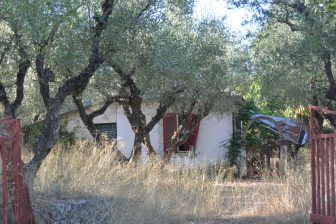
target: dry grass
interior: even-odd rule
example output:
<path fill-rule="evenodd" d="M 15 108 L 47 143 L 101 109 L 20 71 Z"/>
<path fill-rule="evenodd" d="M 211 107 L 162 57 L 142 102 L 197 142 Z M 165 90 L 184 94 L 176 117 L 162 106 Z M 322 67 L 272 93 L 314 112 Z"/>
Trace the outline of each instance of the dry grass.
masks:
<path fill-rule="evenodd" d="M 288 176 L 283 179 L 267 177 L 260 181 L 238 181 L 228 177 L 224 178 L 223 172 L 216 172 L 208 167 L 198 168 L 181 168 L 169 166 L 163 169 L 153 165 L 141 166 L 135 169 L 118 165 L 113 161 L 114 154 L 111 147 L 96 147 L 87 143 L 80 142 L 66 150 L 56 147 L 43 165 L 37 176 L 33 198 L 35 209 L 40 223 L 167 223 L 307 223 L 310 204 L 309 168 L 305 159 L 300 159 L 301 163 L 288 170 Z"/>

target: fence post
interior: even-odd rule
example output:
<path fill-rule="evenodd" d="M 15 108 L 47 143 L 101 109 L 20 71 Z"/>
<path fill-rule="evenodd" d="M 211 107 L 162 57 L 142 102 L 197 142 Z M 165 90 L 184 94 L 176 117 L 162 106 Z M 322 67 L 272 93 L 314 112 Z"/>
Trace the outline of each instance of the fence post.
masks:
<path fill-rule="evenodd" d="M 336 117 L 336 112 L 313 106 L 310 106 L 310 132 L 309 141 L 311 153 L 311 173 L 312 201 L 312 209 L 310 219 L 311 222 L 317 224 L 327 224 L 336 223 L 335 210 L 335 167 L 335 144 L 336 132 L 332 133 L 324 134 L 322 124 L 321 118 Z"/>
<path fill-rule="evenodd" d="M 280 150 L 280 155 L 279 168 L 279 172 L 281 176 L 284 176 L 286 174 L 287 162 L 287 150 L 286 143 L 284 139 L 283 132 L 283 128 L 284 124 L 278 123 L 276 124 L 279 132 L 279 139 L 277 142 L 279 146 Z"/>
<path fill-rule="evenodd" d="M 32 208 L 28 189 L 25 183 L 22 169 L 21 150 L 21 139 L 20 134 L 21 128 L 20 121 L 16 119 L 5 118 L 0 120 L 0 126 L 2 127 L 2 131 L 0 134 L 0 144 L 2 164 L 3 186 L 3 223 L 8 224 L 9 220 L 9 211 L 11 207 L 13 207 L 15 223 L 22 224 L 36 224 Z"/>

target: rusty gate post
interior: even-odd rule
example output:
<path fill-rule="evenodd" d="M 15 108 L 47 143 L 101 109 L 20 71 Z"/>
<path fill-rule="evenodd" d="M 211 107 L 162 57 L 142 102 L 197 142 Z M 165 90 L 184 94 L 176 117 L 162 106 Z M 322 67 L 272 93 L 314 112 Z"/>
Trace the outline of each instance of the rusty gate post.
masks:
<path fill-rule="evenodd" d="M 316 178 L 315 174 L 316 166 L 315 159 L 316 151 L 315 144 L 315 140 L 313 140 L 314 131 L 313 130 L 313 125 L 315 114 L 315 110 L 312 110 L 314 109 L 310 107 L 309 109 L 310 111 L 310 119 L 309 124 L 310 122 L 309 128 L 310 126 L 309 135 L 309 143 L 311 152 L 311 176 L 312 194 L 312 214 L 316 214 L 316 187 L 315 189 L 316 183 Z"/>
<path fill-rule="evenodd" d="M 3 223 L 6 224 L 8 223 L 8 215 L 9 217 L 8 210 L 8 201 L 9 197 L 8 182 L 8 175 L 7 165 L 8 163 L 7 158 L 8 158 L 6 154 L 7 150 L 5 147 L 7 147 L 6 144 L 7 144 L 5 140 L 0 138 L 1 161 L 2 159 L 2 175 L 3 181 L 2 179 L 3 201 Z"/>
<path fill-rule="evenodd" d="M 310 108 L 310 133 L 309 140 L 311 155 L 311 176 L 312 198 L 312 208 L 310 217 L 310 221 L 315 224 L 329 224 L 336 223 L 336 214 L 335 175 L 335 149 L 336 151 L 335 145 L 336 133 L 323 133 L 323 128 L 321 120 L 332 116 L 336 117 L 336 112 L 318 107 L 312 106 Z"/>
<path fill-rule="evenodd" d="M 9 205 L 13 208 L 15 223 L 22 224 L 36 224 L 35 219 L 32 208 L 29 194 L 28 189 L 25 183 L 22 168 L 23 163 L 21 159 L 21 143 L 20 132 L 21 128 L 20 121 L 16 119 L 5 118 L 0 120 L 0 125 L 2 125 L 3 133 L 0 133 L 0 146 L 2 163 L 3 185 L 3 223 L 8 224 L 9 220 Z"/>

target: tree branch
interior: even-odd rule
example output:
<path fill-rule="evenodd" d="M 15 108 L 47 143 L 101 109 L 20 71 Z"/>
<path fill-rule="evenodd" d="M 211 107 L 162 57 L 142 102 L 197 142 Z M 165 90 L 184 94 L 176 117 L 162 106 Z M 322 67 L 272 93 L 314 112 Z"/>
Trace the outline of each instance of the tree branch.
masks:
<path fill-rule="evenodd" d="M 107 96 L 103 105 L 98 109 L 88 114 L 86 113 L 85 108 L 83 104 L 82 96 L 79 94 L 75 95 L 72 95 L 72 97 L 80 113 L 80 115 L 84 123 L 88 122 L 92 122 L 94 118 L 105 113 L 106 109 L 112 104 L 116 102 L 119 103 L 125 102 L 127 101 L 123 98 L 119 96 Z"/>
<path fill-rule="evenodd" d="M 303 0 L 303 2 L 289 3 L 289 1 L 287 0 L 273 0 L 272 3 L 273 4 L 279 5 L 281 4 L 287 6 L 285 7 L 289 7 L 301 13 L 305 10 L 305 4 Z"/>
<path fill-rule="evenodd" d="M 14 33 L 14 38 L 15 42 L 18 47 L 18 49 L 21 59 L 19 65 L 19 70 L 16 76 L 16 95 L 15 99 L 12 103 L 11 106 L 12 114 L 15 115 L 16 111 L 21 104 L 23 100 L 24 96 L 24 83 L 26 75 L 31 65 L 31 61 L 29 58 L 28 52 L 26 51 L 26 47 L 22 42 L 21 37 L 17 30 L 15 28 Z"/>
<path fill-rule="evenodd" d="M 194 121 L 188 128 L 188 122 L 183 123 L 185 124 L 180 125 L 176 133 L 177 133 L 177 139 L 178 139 L 176 143 L 175 142 L 175 147 L 178 147 L 186 143 L 191 134 L 193 133 L 198 126 L 200 122 L 204 117 L 200 117 L 198 116 L 196 121 Z M 187 118 L 186 121 L 188 121 Z"/>
<path fill-rule="evenodd" d="M 13 36 L 7 44 L 5 48 L 1 54 L 0 57 L 0 65 L 2 64 L 5 58 L 6 54 L 10 51 L 12 44 L 12 43 L 14 39 L 14 34 Z"/>
<path fill-rule="evenodd" d="M 83 122 L 90 132 L 92 134 L 93 129 L 94 129 L 93 119 L 94 118 L 90 119 L 85 110 L 85 108 L 82 101 L 82 96 L 80 95 L 72 95 L 72 97 L 78 109 L 80 117 Z"/>
<path fill-rule="evenodd" d="M 124 112 L 124 113 L 128 119 L 132 127 L 134 126 L 134 121 L 131 110 L 130 111 L 130 107 L 128 103 L 122 103 L 121 105 L 123 106 Z"/>
<path fill-rule="evenodd" d="M 323 57 L 325 72 L 327 76 L 329 84 L 329 88 L 326 94 L 326 97 L 331 100 L 336 100 L 336 84 L 335 79 L 333 75 L 331 59 L 331 53 L 328 51 L 326 51 Z"/>
<path fill-rule="evenodd" d="M 5 109 L 5 114 L 8 115 L 7 113 L 8 113 L 7 111 L 11 109 L 7 109 L 10 107 L 10 102 L 7 95 L 6 90 L 6 89 L 2 83 L 0 81 L 0 101 L 3 105 Z"/>
<path fill-rule="evenodd" d="M 193 114 L 194 108 L 196 107 L 197 101 L 198 100 L 195 100 L 191 102 L 191 103 L 188 110 L 182 114 L 179 114 L 180 117 L 182 117 L 182 122 L 178 129 L 172 138 L 172 142 L 174 143 L 173 150 L 177 147 L 178 147 L 184 144 L 197 127 L 202 119 L 210 114 L 211 108 L 212 110 L 214 100 L 210 100 L 209 102 L 205 102 L 203 106 L 204 107 L 199 107 L 199 108 L 196 114 L 197 116 L 195 120 L 192 120 L 192 123 L 190 123 L 191 118 Z M 204 108 L 203 111 L 201 108 Z"/>
<path fill-rule="evenodd" d="M 44 64 L 45 60 L 45 56 L 41 49 L 40 49 L 36 56 L 35 63 L 35 65 L 38 77 L 39 86 L 39 90 L 43 100 L 46 107 L 47 108 L 49 108 L 50 104 L 50 98 L 51 100 L 50 92 L 49 81 L 46 76 L 45 73 Z"/>
<path fill-rule="evenodd" d="M 149 133 L 160 120 L 161 120 L 168 109 L 175 101 L 176 99 L 176 95 L 184 91 L 185 90 L 181 87 L 175 87 L 173 90 L 168 93 L 165 93 L 168 95 L 167 99 L 163 100 L 161 100 L 158 108 L 154 117 L 152 117 L 151 121 L 146 125 L 145 130 L 146 133 Z"/>
<path fill-rule="evenodd" d="M 282 23 L 288 25 L 292 32 L 302 31 L 302 29 L 297 25 L 289 21 L 288 17 L 286 17 L 282 19 L 277 19 L 277 22 Z"/>
<path fill-rule="evenodd" d="M 64 100 L 66 96 L 73 94 L 77 94 L 82 92 L 86 87 L 90 79 L 94 74 L 97 69 L 99 68 L 103 61 L 102 57 L 100 53 L 100 46 L 102 33 L 105 29 L 107 25 L 110 16 L 115 5 L 116 0 L 105 0 L 102 6 L 103 13 L 101 17 L 96 19 L 96 25 L 94 29 L 94 34 L 92 38 L 91 49 L 91 54 L 89 58 L 89 63 L 77 76 L 67 80 L 63 86 L 59 88 L 57 93 L 56 98 Z"/>
<path fill-rule="evenodd" d="M 50 104 L 51 97 L 50 92 L 50 88 L 49 83 L 53 77 L 52 76 L 54 75 L 52 71 L 48 68 L 47 67 L 48 60 L 47 60 L 46 56 L 53 42 L 54 42 L 55 36 L 60 26 L 62 20 L 57 20 L 53 25 L 51 30 L 47 38 L 44 42 L 45 43 L 40 43 L 37 55 L 36 56 L 35 61 L 36 71 L 37 71 L 40 90 L 40 93 L 46 107 L 49 108 Z"/>
<path fill-rule="evenodd" d="M 16 26 L 12 25 L 12 29 L 14 33 L 12 41 L 13 40 L 18 47 L 18 51 L 20 56 L 19 69 L 16 75 L 16 93 L 15 98 L 13 102 L 10 102 L 6 92 L 6 90 L 2 83 L 0 83 L 0 102 L 4 105 L 5 109 L 5 112 L 6 116 L 10 116 L 14 117 L 16 116 L 16 112 L 18 108 L 21 104 L 24 96 L 24 83 L 25 77 L 31 64 L 28 54 L 24 45 L 21 40 L 21 38 Z M 5 57 L 5 53 L 9 51 L 11 44 L 12 43 L 10 43 L 5 50 L 1 56 L 1 60 L 0 65 Z"/>
<path fill-rule="evenodd" d="M 132 95 L 137 96 L 139 96 L 141 92 L 139 88 L 137 87 L 132 78 L 136 71 L 136 66 L 134 65 L 130 71 L 128 73 L 123 70 L 119 65 L 112 60 L 109 61 L 111 62 L 109 62 L 114 71 L 118 74 L 121 80 L 122 84 L 123 87 L 128 86 L 130 91 Z"/>
<path fill-rule="evenodd" d="M 139 19 L 144 13 L 145 12 L 146 12 L 155 1 L 156 0 L 148 0 L 144 8 L 139 12 L 135 18 Z"/>
<path fill-rule="evenodd" d="M 89 119 L 92 119 L 100 115 L 105 113 L 106 109 L 112 104 L 116 102 L 121 102 L 121 97 L 117 96 L 112 96 L 114 97 L 109 96 L 107 97 L 106 97 L 105 101 L 102 107 L 97 110 L 96 110 L 92 112 L 88 115 Z"/>

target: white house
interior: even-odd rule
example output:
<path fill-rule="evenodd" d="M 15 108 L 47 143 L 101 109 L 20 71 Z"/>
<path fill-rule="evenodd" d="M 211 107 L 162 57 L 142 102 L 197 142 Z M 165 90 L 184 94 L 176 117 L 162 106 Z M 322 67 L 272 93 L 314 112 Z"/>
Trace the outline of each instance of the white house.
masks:
<path fill-rule="evenodd" d="M 232 113 L 229 112 L 221 115 L 211 114 L 203 119 L 194 134 L 193 147 L 189 147 L 191 151 L 181 146 L 171 159 L 171 162 L 196 163 L 214 163 L 225 159 L 225 155 L 227 150 L 222 144 L 231 138 L 233 131 L 233 120 Z M 134 138 L 134 134 L 121 106 L 112 103 L 105 112 L 105 113 L 95 118 L 94 122 L 98 128 L 110 138 L 117 140 L 117 147 L 126 157 L 130 157 L 132 150 L 132 146 Z M 166 141 L 169 141 L 167 134 L 169 128 L 171 133 L 178 125 L 178 118 L 172 111 L 168 111 L 165 118 L 160 121 L 153 129 L 150 133 L 151 143 L 159 156 L 163 158 Z M 73 111 L 62 117 L 66 120 L 67 131 L 74 132 L 76 137 L 84 139 L 93 140 L 92 136 L 83 123 L 79 116 L 78 112 Z M 148 121 L 155 115 L 157 106 L 153 104 L 144 104 L 143 111 Z M 145 158 L 146 151 L 143 148 L 142 152 Z"/>

